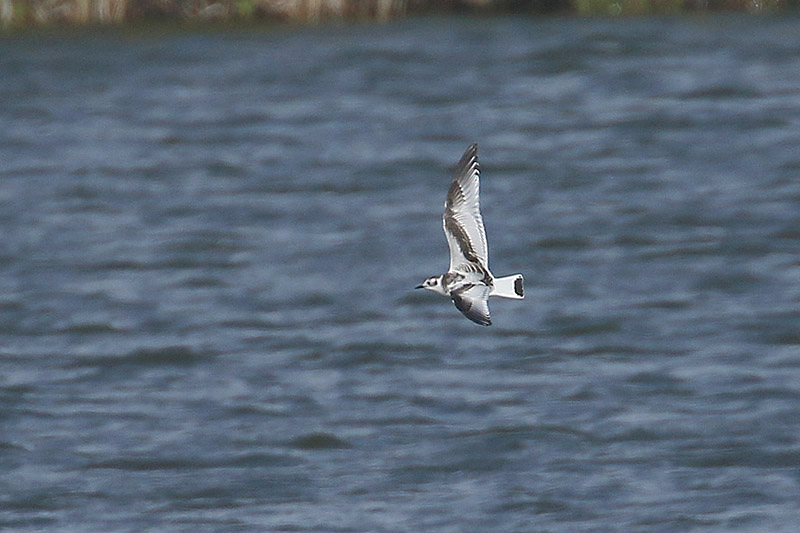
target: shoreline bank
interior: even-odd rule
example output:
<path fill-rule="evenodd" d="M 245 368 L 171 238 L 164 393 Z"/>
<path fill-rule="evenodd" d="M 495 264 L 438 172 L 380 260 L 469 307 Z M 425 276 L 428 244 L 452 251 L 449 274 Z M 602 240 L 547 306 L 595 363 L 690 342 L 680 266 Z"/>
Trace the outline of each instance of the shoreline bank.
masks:
<path fill-rule="evenodd" d="M 180 23 L 209 23 L 222 22 L 251 23 L 266 22 L 300 24 L 314 24 L 331 21 L 386 21 L 403 17 L 430 14 L 557 14 L 586 16 L 645 15 L 717 12 L 781 13 L 790 11 L 800 6 L 800 0 L 447 0 L 443 1 L 423 0 L 0 0 L 0 27 L 9 28 L 64 26 L 114 25 L 152 21 Z"/>

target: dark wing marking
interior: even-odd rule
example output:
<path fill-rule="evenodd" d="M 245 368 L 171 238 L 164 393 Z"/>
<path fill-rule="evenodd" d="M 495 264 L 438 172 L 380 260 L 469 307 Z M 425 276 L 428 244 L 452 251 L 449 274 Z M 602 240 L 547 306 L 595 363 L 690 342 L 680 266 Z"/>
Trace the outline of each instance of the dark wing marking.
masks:
<path fill-rule="evenodd" d="M 489 287 L 481 284 L 469 284 L 452 291 L 450 295 L 456 307 L 469 319 L 481 325 L 491 325 L 491 319 L 488 305 Z"/>
<path fill-rule="evenodd" d="M 483 221 L 480 211 L 479 194 L 479 167 L 477 155 L 477 144 L 473 144 L 466 151 L 457 165 L 446 199 L 443 220 L 444 229 L 450 250 L 450 270 L 465 262 L 481 264 L 488 271 L 488 249 Z"/>

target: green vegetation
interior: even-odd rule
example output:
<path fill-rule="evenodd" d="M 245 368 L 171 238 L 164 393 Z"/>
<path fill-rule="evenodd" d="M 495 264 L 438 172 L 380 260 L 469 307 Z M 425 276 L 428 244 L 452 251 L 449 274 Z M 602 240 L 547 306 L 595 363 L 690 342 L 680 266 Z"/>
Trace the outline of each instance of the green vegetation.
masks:
<path fill-rule="evenodd" d="M 734 10 L 754 12 L 773 12 L 796 8 L 800 0 L 0 0 L 0 25 L 7 28 L 27 26 L 109 24 L 147 20 L 186 21 L 238 21 L 273 20 L 300 23 L 315 23 L 327 20 L 383 20 L 425 13 L 553 13 L 612 16 L 623 15 L 668 14 L 714 10 Z"/>
<path fill-rule="evenodd" d="M 248 18 L 252 17 L 255 13 L 256 9 L 256 4 L 255 0 L 237 0 L 235 7 L 237 16 Z"/>

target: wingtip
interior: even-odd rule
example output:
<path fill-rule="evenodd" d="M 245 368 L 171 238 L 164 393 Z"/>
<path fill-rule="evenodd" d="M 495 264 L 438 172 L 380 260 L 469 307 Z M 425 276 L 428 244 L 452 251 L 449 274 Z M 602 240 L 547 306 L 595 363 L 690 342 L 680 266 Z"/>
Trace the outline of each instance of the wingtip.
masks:
<path fill-rule="evenodd" d="M 491 318 L 475 317 L 467 316 L 470 320 L 471 321 L 481 326 L 485 326 L 488 327 L 492 325 L 492 322 Z"/>
<path fill-rule="evenodd" d="M 466 150 L 457 164 L 454 174 L 454 179 L 458 179 L 461 177 L 466 175 L 471 172 L 477 172 L 479 167 L 477 149 L 479 144 L 475 143 L 472 143 Z"/>
<path fill-rule="evenodd" d="M 479 325 L 488 327 L 492 325 L 492 321 L 491 318 L 486 318 L 478 316 L 473 316 L 465 314 L 466 318 L 467 318 L 472 322 Z"/>

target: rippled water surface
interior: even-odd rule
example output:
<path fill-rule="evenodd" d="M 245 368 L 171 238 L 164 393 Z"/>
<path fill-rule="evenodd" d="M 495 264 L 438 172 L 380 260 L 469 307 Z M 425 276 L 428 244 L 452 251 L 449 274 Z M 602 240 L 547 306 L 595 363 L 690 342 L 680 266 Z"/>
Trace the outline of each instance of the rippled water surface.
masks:
<path fill-rule="evenodd" d="M 148 35 L 99 33 L 0 40 L 0 527 L 23 531 L 521 531 L 795 531 L 800 517 L 800 53 L 797 18 L 704 18 L 615 20 L 425 19 L 380 26 Z M 495 274 L 525 273 L 526 300 L 491 300 L 494 325 L 485 329 L 466 320 L 446 298 L 412 288 L 449 264 L 440 217 L 452 167 L 470 142 L 480 142 L 483 211 Z"/>

